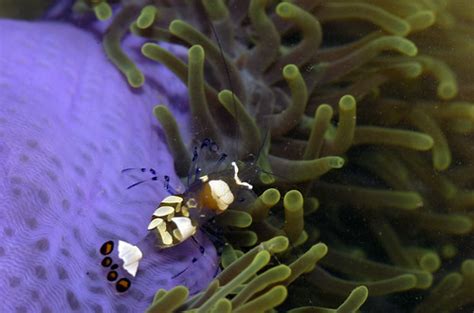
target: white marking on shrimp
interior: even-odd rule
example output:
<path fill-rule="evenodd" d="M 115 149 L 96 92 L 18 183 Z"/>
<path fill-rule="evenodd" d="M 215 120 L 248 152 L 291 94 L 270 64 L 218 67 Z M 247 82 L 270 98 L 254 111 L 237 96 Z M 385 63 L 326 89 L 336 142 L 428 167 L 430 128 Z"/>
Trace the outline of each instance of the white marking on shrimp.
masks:
<path fill-rule="evenodd" d="M 138 269 L 139 261 L 143 258 L 143 254 L 139 248 L 127 242 L 119 240 L 118 243 L 118 255 L 120 259 L 124 262 L 123 267 L 129 274 L 135 277 Z"/>
<path fill-rule="evenodd" d="M 236 162 L 233 162 L 231 163 L 234 168 L 234 179 L 237 185 L 245 186 L 246 187 L 251 190 L 252 188 L 253 190 L 253 186 L 247 182 L 242 182 L 238 176 L 238 172 L 239 170 L 237 165 Z"/>

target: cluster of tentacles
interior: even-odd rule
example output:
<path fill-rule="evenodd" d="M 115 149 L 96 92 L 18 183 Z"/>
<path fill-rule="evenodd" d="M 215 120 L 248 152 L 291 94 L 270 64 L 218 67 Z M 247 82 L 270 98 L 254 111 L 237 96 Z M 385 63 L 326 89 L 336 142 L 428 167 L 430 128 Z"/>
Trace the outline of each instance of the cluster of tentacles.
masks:
<path fill-rule="evenodd" d="M 212 138 L 226 150 L 235 152 L 238 159 L 257 153 L 260 172 L 260 195 L 249 205 L 229 211 L 219 219 L 234 247 L 242 249 L 261 243 L 245 254 L 229 246 L 223 251 L 222 262 L 225 269 L 207 290 L 189 299 L 183 288 L 158 292 L 150 311 L 195 309 L 199 312 L 248 312 L 269 310 L 281 304 L 281 308 L 302 307 L 292 312 L 329 312 L 313 305 L 335 307 L 351 294 L 336 312 L 354 312 L 369 297 L 367 308 L 425 312 L 452 312 L 473 305 L 474 267 L 472 239 L 474 198 L 472 144 L 474 125 L 472 66 L 466 64 L 473 52 L 473 6 L 468 0 L 454 1 L 295 0 L 291 2 L 257 0 L 256 1 L 126 1 L 113 18 L 104 40 L 105 51 L 134 88 L 144 84 L 144 76 L 121 49 L 120 41 L 128 31 L 152 41 L 142 46 L 142 54 L 165 65 L 188 85 L 193 139 Z M 164 106 L 156 106 L 154 113 L 163 126 L 178 175 L 186 176 L 191 165 L 191 157 L 170 111 Z M 277 235 L 287 235 L 292 251 L 310 249 L 300 257 L 295 253 L 281 253 L 287 246 L 272 250 L 264 240 L 281 241 Z M 175 43 L 189 47 L 187 61 L 172 54 L 155 41 Z M 106 1 L 86 1 L 101 20 L 113 15 Z M 255 276 L 269 261 L 270 254 L 278 253 L 278 259 L 295 263 L 275 267 Z M 279 191 L 287 191 L 281 204 Z M 307 293 L 308 284 L 314 287 L 315 292 Z"/>

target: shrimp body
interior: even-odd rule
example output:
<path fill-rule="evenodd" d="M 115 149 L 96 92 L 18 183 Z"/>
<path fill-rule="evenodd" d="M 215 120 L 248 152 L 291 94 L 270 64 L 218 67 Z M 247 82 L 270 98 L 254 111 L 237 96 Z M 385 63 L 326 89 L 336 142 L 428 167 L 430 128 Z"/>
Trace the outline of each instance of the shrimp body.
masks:
<path fill-rule="evenodd" d="M 149 232 L 155 232 L 157 249 L 167 249 L 180 244 L 193 236 L 201 226 L 212 218 L 226 211 L 236 200 L 240 191 L 252 189 L 252 185 L 241 181 L 238 175 L 239 168 L 234 161 L 232 167 L 225 170 L 201 176 L 188 186 L 187 190 L 181 194 L 176 194 L 165 197 L 159 204 L 153 213 L 147 228 Z M 116 245 L 113 241 L 106 241 L 100 249 L 100 253 L 105 257 L 102 261 L 102 266 L 109 267 L 113 262 L 111 256 L 113 250 L 121 266 L 130 276 L 135 277 L 139 269 L 139 264 L 144 255 L 139 243 L 135 245 L 119 239 Z M 131 281 L 127 278 L 121 278 L 116 285 L 117 291 L 124 292 L 130 287 Z M 108 273 L 106 278 L 110 281 L 115 281 L 118 276 L 115 268 L 112 275 Z"/>
<path fill-rule="evenodd" d="M 233 204 L 240 189 L 252 189 L 251 185 L 241 181 L 238 175 L 238 166 L 232 161 L 233 173 L 231 173 L 232 169 L 206 175 L 199 177 L 182 195 L 171 195 L 162 200 L 158 207 L 153 214 L 147 230 L 156 231 L 158 240 L 158 246 L 162 248 L 168 248 L 179 244 L 194 235 L 199 226 L 215 216 L 223 213 Z"/>

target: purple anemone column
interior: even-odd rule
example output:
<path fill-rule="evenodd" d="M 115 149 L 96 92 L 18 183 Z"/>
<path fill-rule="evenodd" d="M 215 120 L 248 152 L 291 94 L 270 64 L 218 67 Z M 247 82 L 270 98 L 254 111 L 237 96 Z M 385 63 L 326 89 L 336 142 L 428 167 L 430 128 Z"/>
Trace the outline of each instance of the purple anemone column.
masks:
<path fill-rule="evenodd" d="M 202 256 L 198 246 L 190 240 L 174 248 L 158 252 L 150 245 L 128 292 L 118 295 L 113 284 L 106 280 L 106 272 L 100 264 L 99 246 L 105 241 L 121 239 L 136 244 L 147 234 L 146 228 L 152 213 L 166 192 L 162 184 L 154 182 L 126 190 L 131 178 L 124 178 L 120 171 L 127 167 L 153 167 L 162 174 L 170 175 L 172 184 L 179 184 L 173 169 L 172 161 L 152 112 L 153 105 L 171 100 L 182 102 L 186 91 L 182 84 L 161 66 L 141 60 L 137 62 L 144 69 L 147 82 L 141 90 L 132 90 L 121 75 L 106 59 L 99 40 L 90 33 L 66 24 L 39 22 L 34 23 L 0 20 L 0 294 L 2 312 L 141 312 L 148 306 L 156 290 L 184 284 L 194 293 L 209 284 L 216 269 L 217 258 L 212 244 L 200 234 L 196 238 L 206 247 Z M 188 267 L 184 273 L 175 278 L 172 276 Z M 186 112 L 175 112 L 182 117 Z"/>

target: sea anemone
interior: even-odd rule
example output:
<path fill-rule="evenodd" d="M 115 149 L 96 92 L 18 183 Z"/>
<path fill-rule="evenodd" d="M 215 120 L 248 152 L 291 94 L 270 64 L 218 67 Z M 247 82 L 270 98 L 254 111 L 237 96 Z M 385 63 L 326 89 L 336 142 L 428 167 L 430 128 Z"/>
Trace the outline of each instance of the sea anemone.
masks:
<path fill-rule="evenodd" d="M 157 293 L 149 311 L 157 312 L 193 309 L 204 311 L 240 312 L 277 309 L 295 312 L 324 312 L 338 306 L 337 312 L 354 312 L 368 299 L 362 310 L 378 310 L 427 312 L 468 310 L 473 304 L 470 292 L 474 285 L 472 240 L 473 218 L 473 181 L 470 144 L 474 122 L 471 66 L 464 63 L 472 53 L 472 4 L 468 1 L 373 1 L 369 0 L 305 1 L 204 1 L 128 1 L 116 7 L 104 1 L 78 1 L 75 8 L 91 9 L 100 20 L 112 18 L 103 38 L 104 52 L 126 78 L 131 87 L 141 90 L 157 85 L 148 63 L 137 63 L 138 57 L 122 47 L 121 42 L 128 30 L 147 41 L 140 49 L 144 56 L 169 68 L 188 88 L 191 130 L 183 117 L 176 118 L 175 106 L 159 105 L 152 110 L 162 127 L 178 176 L 185 177 L 193 165 L 188 149 L 206 137 L 211 138 L 238 161 L 254 154 L 256 166 L 254 178 L 257 195 L 238 205 L 216 219 L 228 243 L 221 255 L 223 271 L 204 291 L 188 298 L 188 291 L 181 287 Z M 288 238 L 288 245 L 274 251 L 265 246 L 265 242 L 284 241 L 282 234 Z M 189 48 L 188 55 L 174 54 L 164 42 Z M 279 265 L 253 276 L 270 262 L 270 255 L 276 260 L 290 265 Z M 312 261 L 299 266 L 308 255 L 313 255 Z"/>

